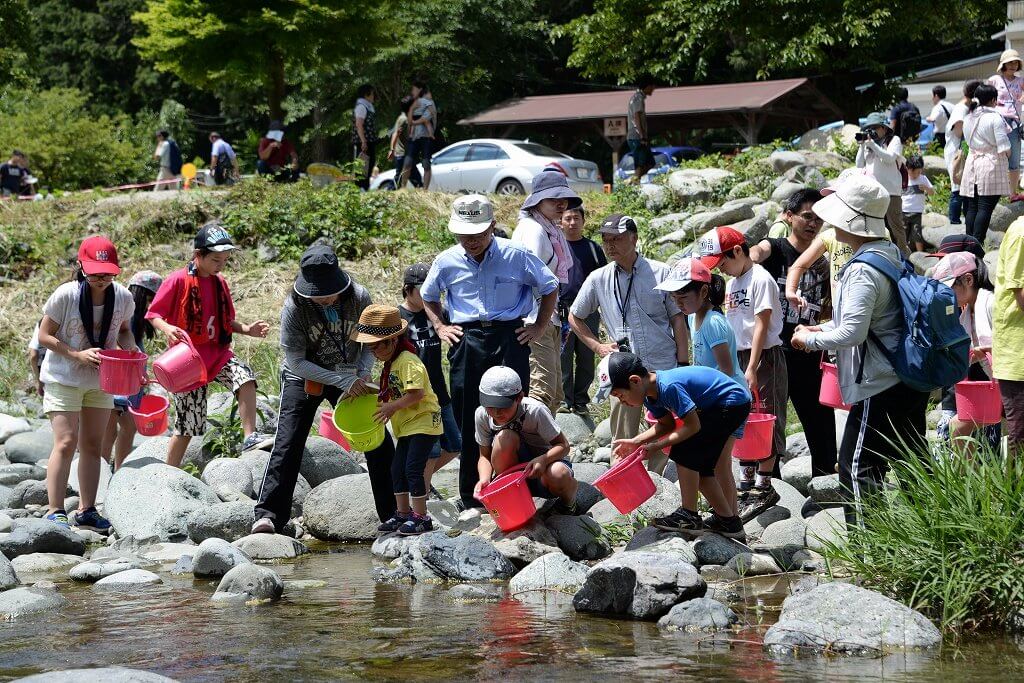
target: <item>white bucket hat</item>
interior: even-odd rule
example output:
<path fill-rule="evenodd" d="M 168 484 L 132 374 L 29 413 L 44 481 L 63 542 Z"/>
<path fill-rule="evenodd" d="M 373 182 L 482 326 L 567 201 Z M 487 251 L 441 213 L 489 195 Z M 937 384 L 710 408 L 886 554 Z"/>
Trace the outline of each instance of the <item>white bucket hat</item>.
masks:
<path fill-rule="evenodd" d="M 812 210 L 827 223 L 838 229 L 858 236 L 874 238 L 889 238 L 884 219 L 890 203 L 890 197 L 886 189 L 875 179 L 862 175 L 848 177 L 836 191 L 813 204 Z"/>
<path fill-rule="evenodd" d="M 1004 65 L 1013 61 L 1022 62 L 1021 58 L 1017 50 L 1012 49 L 1008 49 L 1001 54 L 998 66 L 996 71 L 1001 71 Z"/>

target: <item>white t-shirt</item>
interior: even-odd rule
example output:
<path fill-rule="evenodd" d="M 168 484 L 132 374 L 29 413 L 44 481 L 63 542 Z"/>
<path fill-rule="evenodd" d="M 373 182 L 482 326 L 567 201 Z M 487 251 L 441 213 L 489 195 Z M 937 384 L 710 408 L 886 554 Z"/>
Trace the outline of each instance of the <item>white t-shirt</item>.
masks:
<path fill-rule="evenodd" d="M 534 219 L 527 217 L 521 217 L 510 239 L 513 243 L 521 246 L 539 258 L 553 275 L 557 272 L 559 262 L 550 239 L 542 226 Z M 540 306 L 538 294 L 535 290 L 535 299 L 533 308 L 526 320 L 528 324 L 536 321 Z M 551 321 L 553 325 L 561 325 L 556 306 L 556 312 L 552 314 Z"/>
<path fill-rule="evenodd" d="M 902 210 L 904 213 L 919 214 L 924 214 L 926 203 L 926 197 L 924 190 L 932 189 L 932 185 L 928 178 L 923 173 L 917 178 L 908 178 L 908 187 L 902 191 Z M 921 191 L 916 191 L 919 187 Z"/>
<path fill-rule="evenodd" d="M 973 320 L 969 308 L 965 307 L 962 311 L 960 318 L 961 323 L 972 339 L 972 347 L 977 341 L 977 346 L 991 348 L 992 344 L 993 311 L 995 298 L 994 293 L 986 289 L 979 289 L 974 307 L 974 313 Z M 987 361 L 980 365 L 991 378 L 991 367 Z"/>
<path fill-rule="evenodd" d="M 943 99 L 939 103 L 935 104 L 927 118 L 927 120 L 933 123 L 935 132 L 945 134 L 947 123 L 952 113 L 953 105 Z"/>
<path fill-rule="evenodd" d="M 170 146 L 166 140 L 159 142 L 154 153 L 159 159 L 159 167 L 170 169 L 171 164 L 170 157 Z"/>
<path fill-rule="evenodd" d="M 545 453 L 551 448 L 551 442 L 561 433 L 561 429 L 546 406 L 534 398 L 526 397 L 521 400 L 519 410 L 509 425 L 519 433 L 521 441 L 527 448 L 534 458 Z M 487 414 L 486 409 L 480 405 L 475 411 L 475 438 L 479 446 L 490 447 L 501 425 L 496 424 Z"/>
<path fill-rule="evenodd" d="M 761 265 L 755 264 L 744 275 L 728 280 L 726 294 L 726 317 L 736 336 L 738 350 L 749 350 L 752 345 L 756 319 L 756 314 L 769 309 L 772 313 L 763 349 L 772 348 L 781 344 L 780 334 L 783 326 L 783 317 L 779 300 L 779 288 L 772 276 Z"/>
<path fill-rule="evenodd" d="M 952 190 L 959 190 L 958 184 L 952 182 L 952 168 L 954 159 L 956 152 L 960 147 L 962 142 L 962 135 L 957 135 L 954 131 L 955 124 L 960 123 L 962 124 L 969 112 L 968 105 L 961 103 L 957 103 L 953 108 L 946 126 L 947 135 L 946 139 L 946 143 L 943 154 L 946 165 L 950 175 Z"/>
<path fill-rule="evenodd" d="M 44 304 L 43 313 L 59 324 L 55 336 L 74 350 L 82 350 L 90 346 L 79 310 L 79 282 L 69 282 L 58 287 Z M 98 370 L 56 353 L 46 353 L 39 377 L 45 383 L 56 383 L 68 386 L 89 389 L 98 388 Z M 134 300 L 129 290 L 118 283 L 114 283 L 115 298 L 113 314 L 109 333 L 102 347 L 108 349 L 117 348 L 118 333 L 123 323 L 130 322 L 134 312 Z M 99 336 L 103 310 L 102 305 L 93 307 L 94 335 Z"/>

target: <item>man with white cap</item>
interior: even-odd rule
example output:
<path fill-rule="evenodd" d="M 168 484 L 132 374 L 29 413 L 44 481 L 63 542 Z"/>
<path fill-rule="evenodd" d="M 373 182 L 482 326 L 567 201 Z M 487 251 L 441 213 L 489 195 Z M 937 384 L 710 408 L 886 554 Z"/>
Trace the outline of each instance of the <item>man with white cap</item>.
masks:
<path fill-rule="evenodd" d="M 685 318 L 668 292 L 656 290 L 656 286 L 668 277 L 670 269 L 666 264 L 644 258 L 637 251 L 638 231 L 635 219 L 623 214 L 612 214 L 602 221 L 600 229 L 603 248 L 609 260 L 608 264 L 592 272 L 584 282 L 570 310 L 569 323 L 580 341 L 602 358 L 615 351 L 630 351 L 636 354 L 651 371 L 658 371 L 689 364 L 689 339 Z M 613 439 L 629 439 L 639 434 L 644 412 L 640 406 L 626 406 L 613 397 L 611 403 L 610 423 Z M 612 341 L 602 343 L 586 324 L 586 319 L 596 311 L 600 312 L 605 329 Z M 648 462 L 649 470 L 661 473 L 667 461 L 667 455 L 653 455 Z"/>
<path fill-rule="evenodd" d="M 519 373 L 525 390 L 529 387 L 529 345 L 544 333 L 556 305 L 559 282 L 541 260 L 525 249 L 493 234 L 495 222 L 491 202 L 483 195 L 469 195 L 455 200 L 448 228 L 458 238 L 458 244 L 444 251 L 435 258 L 420 291 L 426 312 L 439 337 L 450 345 L 450 385 L 456 419 L 464 433 L 474 422 L 475 411 L 479 404 L 478 389 L 482 375 L 490 367 L 505 365 Z M 479 505 L 472 496 L 478 477 L 476 464 L 478 453 L 473 440 L 464 438 L 460 469 L 460 496 L 465 507 Z M 541 297 L 536 320 L 528 325 L 523 321 L 534 308 L 534 290 Z M 444 320 L 440 306 L 443 293 L 450 323 Z"/>
<path fill-rule="evenodd" d="M 835 226 L 837 238 L 853 247 L 854 256 L 841 272 L 832 321 L 819 326 L 797 326 L 791 341 L 793 348 L 813 352 L 836 349 L 840 388 L 844 402 L 852 405 L 839 452 L 840 481 L 847 494 L 852 496 L 853 508 L 847 508 L 847 521 L 855 521 L 863 495 L 879 492 L 891 460 L 901 459 L 907 448 L 924 448 L 925 422 L 928 394 L 911 388 L 898 377 L 886 351 L 896 348 L 905 334 L 900 295 L 894 282 L 880 269 L 858 258 L 885 259 L 898 273 L 903 268 L 899 250 L 887 237 L 885 214 L 890 201 L 887 189 L 868 176 L 854 176 L 843 183 L 838 190 L 814 204 L 813 209 L 826 223 Z"/>

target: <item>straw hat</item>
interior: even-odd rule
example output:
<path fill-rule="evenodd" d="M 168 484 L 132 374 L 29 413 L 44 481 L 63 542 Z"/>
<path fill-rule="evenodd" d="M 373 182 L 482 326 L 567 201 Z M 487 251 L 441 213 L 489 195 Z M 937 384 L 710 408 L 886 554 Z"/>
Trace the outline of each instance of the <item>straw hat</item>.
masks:
<path fill-rule="evenodd" d="M 887 190 L 875 179 L 862 175 L 855 175 L 846 180 L 836 191 L 815 203 L 812 209 L 822 220 L 840 230 L 859 236 L 871 238 L 886 238 L 888 235 L 885 223 L 885 217 L 890 200 Z"/>
<path fill-rule="evenodd" d="M 357 325 L 350 336 L 351 340 L 360 343 L 372 343 L 389 339 L 399 336 L 406 331 L 408 324 L 401 316 L 397 307 L 375 304 L 371 304 L 364 309 L 359 318 Z"/>
<path fill-rule="evenodd" d="M 1001 54 L 998 66 L 996 71 L 1001 71 L 1005 64 L 1015 61 L 1024 64 L 1017 50 L 1012 49 L 1008 49 Z"/>

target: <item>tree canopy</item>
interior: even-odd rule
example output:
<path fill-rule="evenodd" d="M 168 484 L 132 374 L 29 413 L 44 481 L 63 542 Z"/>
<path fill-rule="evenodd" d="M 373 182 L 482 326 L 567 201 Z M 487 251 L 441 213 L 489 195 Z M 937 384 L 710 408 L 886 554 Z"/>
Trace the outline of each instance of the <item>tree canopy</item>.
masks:
<path fill-rule="evenodd" d="M 24 82 L 29 74 L 27 68 L 33 51 L 33 29 L 28 0 L 0 0 L 0 73 L 0 84 L 8 84 Z"/>

